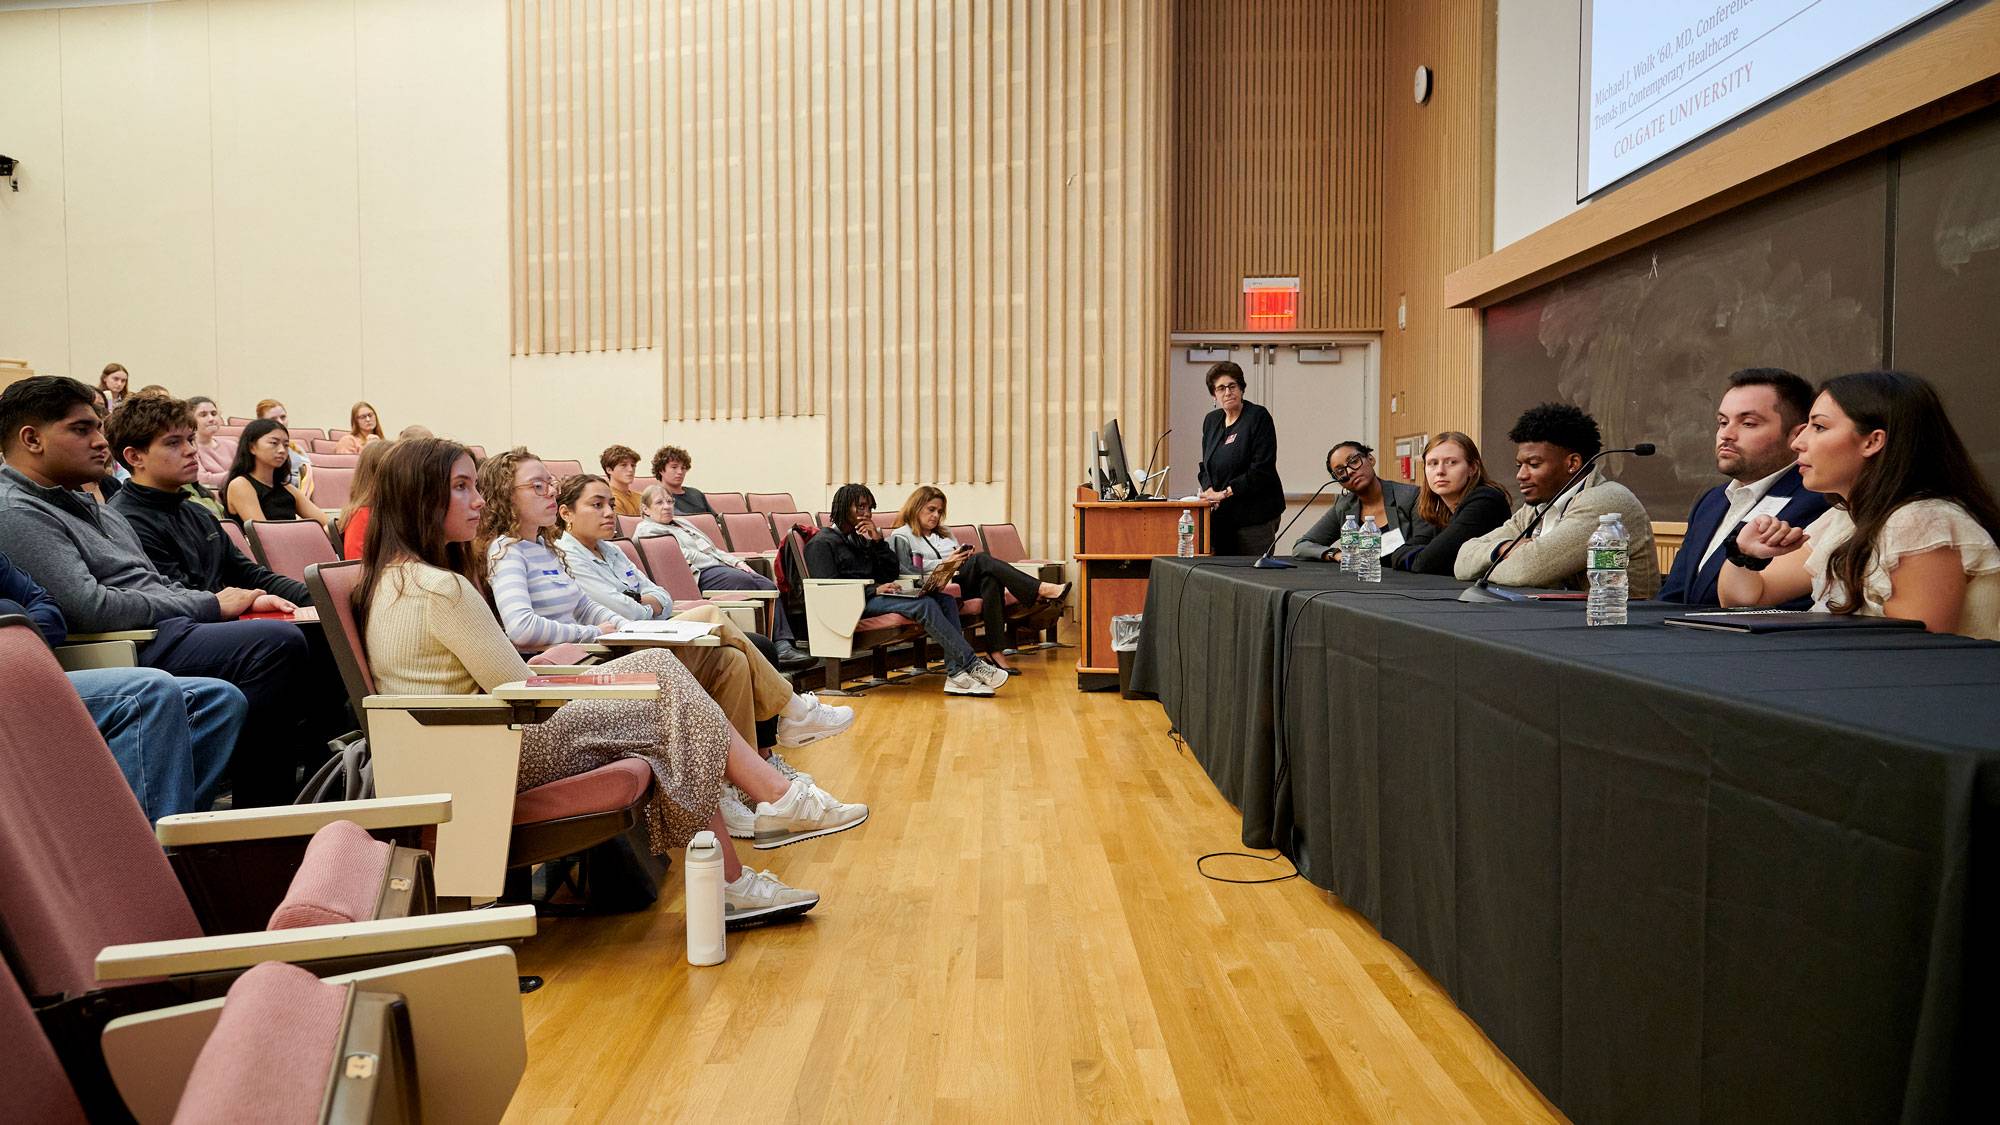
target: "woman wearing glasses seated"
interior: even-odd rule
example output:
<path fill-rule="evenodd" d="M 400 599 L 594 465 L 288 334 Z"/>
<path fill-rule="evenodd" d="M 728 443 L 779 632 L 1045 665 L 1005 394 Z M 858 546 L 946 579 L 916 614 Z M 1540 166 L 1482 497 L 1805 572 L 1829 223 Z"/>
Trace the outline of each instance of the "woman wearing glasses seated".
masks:
<path fill-rule="evenodd" d="M 1202 461 L 1199 467 L 1200 498 L 1214 504 L 1210 524 L 1215 553 L 1225 555 L 1261 555 L 1272 547 L 1285 504 L 1282 485 L 1277 468 L 1277 440 L 1274 423 L 1268 409 L 1246 400 L 1241 366 L 1225 360 L 1209 368 L 1204 380 L 1218 407 L 1204 418 L 1202 432 Z"/>
<path fill-rule="evenodd" d="M 1411 484 L 1383 480 L 1377 475 L 1374 450 L 1357 440 L 1341 441 L 1328 452 L 1326 463 L 1330 476 L 1343 490 L 1331 507 L 1294 546 L 1293 558 L 1338 562 L 1341 530 L 1350 514 L 1359 524 L 1372 517 L 1384 537 L 1384 566 L 1392 567 L 1395 556 L 1406 548 L 1419 550 L 1437 533 L 1438 527 L 1418 517 L 1419 489 Z"/>

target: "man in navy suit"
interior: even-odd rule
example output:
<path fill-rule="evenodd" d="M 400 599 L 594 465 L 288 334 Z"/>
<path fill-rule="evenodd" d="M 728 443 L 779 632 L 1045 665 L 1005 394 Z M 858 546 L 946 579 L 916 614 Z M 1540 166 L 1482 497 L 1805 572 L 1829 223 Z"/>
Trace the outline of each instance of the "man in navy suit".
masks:
<path fill-rule="evenodd" d="M 1791 443 L 1805 423 L 1815 394 L 1802 377 L 1779 368 L 1749 368 L 1733 373 L 1717 411 L 1716 449 L 1718 470 L 1730 478 L 1730 483 L 1710 489 L 1693 505 L 1684 541 L 1656 598 L 1693 605 L 1718 605 L 1717 580 L 1725 559 L 1724 544 L 1748 518 L 1768 514 L 1798 528 L 1807 525 L 1827 509 L 1826 497 L 1804 489 Z"/>

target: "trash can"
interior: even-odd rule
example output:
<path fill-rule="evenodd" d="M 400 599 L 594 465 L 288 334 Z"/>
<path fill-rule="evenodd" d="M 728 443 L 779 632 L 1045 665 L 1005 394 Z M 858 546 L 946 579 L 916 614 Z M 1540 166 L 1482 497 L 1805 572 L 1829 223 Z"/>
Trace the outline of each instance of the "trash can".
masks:
<path fill-rule="evenodd" d="M 1143 615 L 1114 615 L 1110 620 L 1111 646 L 1116 656 L 1118 672 L 1118 686 L 1122 698 L 1127 699 L 1143 698 L 1143 694 L 1134 692 L 1131 687 L 1132 672 L 1139 641 Z"/>

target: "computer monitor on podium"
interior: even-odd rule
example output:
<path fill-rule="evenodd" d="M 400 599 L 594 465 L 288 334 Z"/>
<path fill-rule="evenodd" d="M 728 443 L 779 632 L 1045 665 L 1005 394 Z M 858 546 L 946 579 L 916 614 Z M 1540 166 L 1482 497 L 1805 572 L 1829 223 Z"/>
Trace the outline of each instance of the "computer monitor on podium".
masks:
<path fill-rule="evenodd" d="M 1100 478 L 1099 485 L 1101 498 L 1109 500 L 1128 500 L 1137 498 L 1137 490 L 1133 482 L 1122 441 L 1118 421 L 1114 418 L 1106 423 L 1099 452 Z"/>

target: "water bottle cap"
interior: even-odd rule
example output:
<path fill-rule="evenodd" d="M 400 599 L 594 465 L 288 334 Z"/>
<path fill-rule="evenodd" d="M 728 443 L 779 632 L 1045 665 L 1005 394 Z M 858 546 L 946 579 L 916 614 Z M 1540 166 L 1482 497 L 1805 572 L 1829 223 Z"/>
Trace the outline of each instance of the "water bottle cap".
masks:
<path fill-rule="evenodd" d="M 688 855 L 690 859 L 700 858 L 705 859 L 710 855 L 699 855 L 695 853 L 712 853 L 719 854 L 719 843 L 713 832 L 709 830 L 703 830 L 696 833 L 690 840 L 687 846 Z"/>
<path fill-rule="evenodd" d="M 1608 523 L 1615 523 L 1619 521 L 1618 515 L 1614 513 L 1607 513 L 1599 516 L 1599 521 L 1600 525 Z"/>

